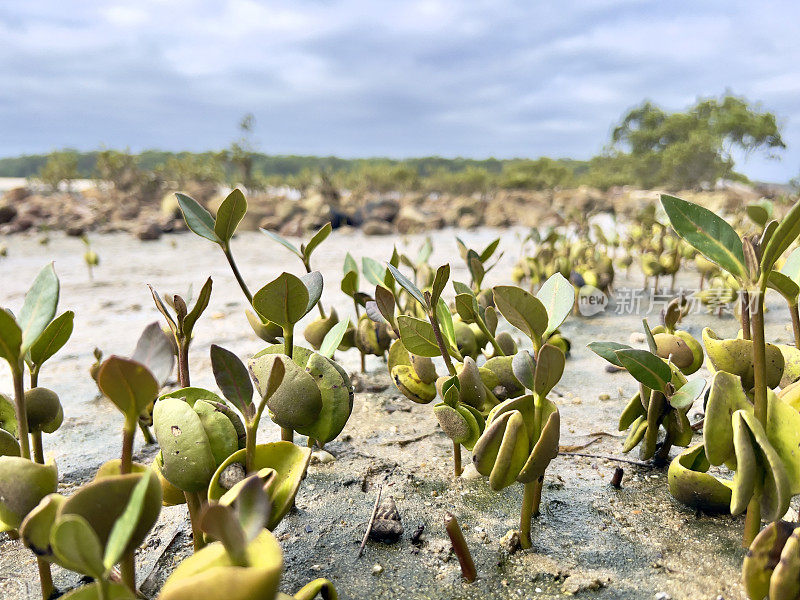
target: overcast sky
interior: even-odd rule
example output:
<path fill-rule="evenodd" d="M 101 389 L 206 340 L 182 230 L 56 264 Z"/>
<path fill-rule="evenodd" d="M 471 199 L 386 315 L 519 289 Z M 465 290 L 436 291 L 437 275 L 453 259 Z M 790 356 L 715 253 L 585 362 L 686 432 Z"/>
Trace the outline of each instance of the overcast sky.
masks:
<path fill-rule="evenodd" d="M 296 0 L 276 3 L 259 0 L 2 0 L 0 8 L 0 156 L 47 151 L 67 146 L 88 150 L 99 146 L 199 150 L 223 148 L 237 135 L 237 121 L 246 112 L 255 113 L 257 149 L 268 153 L 398 157 L 428 155 L 483 157 L 541 156 L 587 158 L 603 149 L 612 126 L 627 109 L 647 98 L 669 109 L 683 109 L 698 96 L 719 95 L 729 88 L 779 115 L 788 149 L 779 162 L 752 156 L 739 166 L 748 176 L 782 182 L 800 173 L 800 3 L 793 1 L 681 1 L 401 0 Z"/>

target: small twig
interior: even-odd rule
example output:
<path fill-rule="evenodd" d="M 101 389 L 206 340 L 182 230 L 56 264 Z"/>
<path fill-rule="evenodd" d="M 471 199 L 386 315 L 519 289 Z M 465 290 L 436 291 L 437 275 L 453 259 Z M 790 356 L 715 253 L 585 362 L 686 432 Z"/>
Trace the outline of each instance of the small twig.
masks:
<path fill-rule="evenodd" d="M 624 474 L 624 470 L 620 467 L 616 467 L 613 474 L 611 482 L 611 486 L 618 489 L 621 488 L 621 485 Z"/>
<path fill-rule="evenodd" d="M 694 431 L 698 431 L 702 429 L 704 425 L 704 417 L 695 423 L 691 425 L 691 429 Z"/>
<path fill-rule="evenodd" d="M 600 437 L 598 437 L 584 444 L 574 445 L 560 446 L 559 449 L 560 452 L 572 452 L 586 448 L 591 445 L 600 441 Z"/>
<path fill-rule="evenodd" d="M 372 529 L 379 504 L 382 492 L 382 486 L 378 485 L 378 491 L 373 509 L 366 531 L 362 540 L 358 554 L 359 559 L 362 556 L 365 546 L 370 534 Z"/>
<path fill-rule="evenodd" d="M 409 444 L 417 442 L 432 436 L 436 435 L 436 431 L 423 434 L 410 438 L 405 439 L 382 442 L 381 445 L 384 446 L 398 445 L 402 448 Z"/>
<path fill-rule="evenodd" d="M 462 575 L 469 583 L 473 582 L 477 576 L 475 565 L 461 528 L 455 516 L 448 511 L 445 515 L 445 528 L 452 544 L 452 548 L 458 559 L 460 564 Z"/>
<path fill-rule="evenodd" d="M 625 459 L 607 455 L 592 454 L 576 452 L 559 452 L 559 455 L 568 456 L 574 456 L 599 459 L 608 460 L 649 468 L 653 468 L 654 464 L 648 462 Z"/>

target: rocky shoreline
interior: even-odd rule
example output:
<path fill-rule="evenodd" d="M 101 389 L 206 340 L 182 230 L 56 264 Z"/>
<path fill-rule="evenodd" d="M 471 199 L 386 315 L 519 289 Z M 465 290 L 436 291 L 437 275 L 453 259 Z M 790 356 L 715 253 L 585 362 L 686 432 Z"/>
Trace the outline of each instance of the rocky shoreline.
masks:
<path fill-rule="evenodd" d="M 333 190 L 312 190 L 304 194 L 294 190 L 279 189 L 247 194 L 250 207 L 242 229 L 247 230 L 268 229 L 286 236 L 301 236 L 331 220 L 335 227 L 357 227 L 366 235 L 410 234 L 450 227 L 468 230 L 484 226 L 502 228 L 516 225 L 525 227 L 557 225 L 577 213 L 612 212 L 621 217 L 630 217 L 658 199 L 659 191 L 622 187 L 604 191 L 582 185 L 578 188 L 537 191 L 500 190 L 471 196 L 412 193 L 352 193 Z M 71 236 L 95 233 L 128 232 L 142 240 L 158 239 L 163 234 L 185 229 L 174 192 L 170 191 L 160 199 L 142 199 L 99 183 L 77 192 L 42 193 L 26 186 L 8 190 L 0 200 L 0 235 L 28 232 L 62 231 Z M 711 191 L 680 191 L 680 196 L 716 211 L 730 212 L 764 197 L 774 198 L 779 194 L 774 190 L 739 184 L 730 184 Z M 214 213 L 228 190 L 196 185 L 184 190 Z"/>

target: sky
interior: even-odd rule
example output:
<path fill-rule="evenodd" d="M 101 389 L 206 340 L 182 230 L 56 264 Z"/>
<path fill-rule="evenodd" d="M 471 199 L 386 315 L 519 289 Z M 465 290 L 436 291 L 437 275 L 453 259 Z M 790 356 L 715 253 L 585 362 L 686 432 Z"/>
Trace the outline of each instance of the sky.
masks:
<path fill-rule="evenodd" d="M 672 0 L 668 2 L 625 0 L 572 1 L 508 0 L 298 0 L 279 2 L 256 0 L 2 0 L 0 8 L 0 156 L 45 152 L 64 147 L 88 150 L 100 147 L 197 151 L 223 148 L 238 136 L 237 123 L 246 112 L 256 116 L 254 139 L 258 150 L 273 154 L 409 157 L 431 155 L 504 158 L 549 156 L 585 159 L 602 151 L 614 124 L 629 109 L 647 98 L 669 110 L 685 109 L 698 97 L 717 96 L 730 90 L 778 114 L 787 148 L 779 161 L 752 154 L 738 163 L 739 170 L 757 180 L 783 182 L 800 174 L 800 3 L 794 1 Z"/>

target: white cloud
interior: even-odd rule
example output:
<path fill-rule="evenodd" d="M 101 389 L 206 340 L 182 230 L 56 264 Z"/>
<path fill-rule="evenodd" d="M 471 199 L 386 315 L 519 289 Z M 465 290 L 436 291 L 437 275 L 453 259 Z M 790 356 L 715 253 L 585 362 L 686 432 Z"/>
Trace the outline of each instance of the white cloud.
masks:
<path fill-rule="evenodd" d="M 781 164 L 750 158 L 744 168 L 749 174 L 789 179 L 800 167 L 800 78 L 795 75 L 800 56 L 800 40 L 794 32 L 800 8 L 787 0 L 769 3 L 726 1 L 652 3 L 645 0 L 522 2 L 510 0 L 415 0 L 401 3 L 385 0 L 154 0 L 64 3 L 56 0 L 6 0 L 0 11 L 0 122 L 4 123 L 0 154 L 41 151 L 67 145 L 91 149 L 101 143 L 117 146 L 203 149 L 225 146 L 235 134 L 236 120 L 245 112 L 255 112 L 264 151 L 348 155 L 543 155 L 588 157 L 605 145 L 611 125 L 628 108 L 647 97 L 672 109 L 682 108 L 699 95 L 717 95 L 728 89 L 759 101 L 783 119 L 790 148 Z"/>

